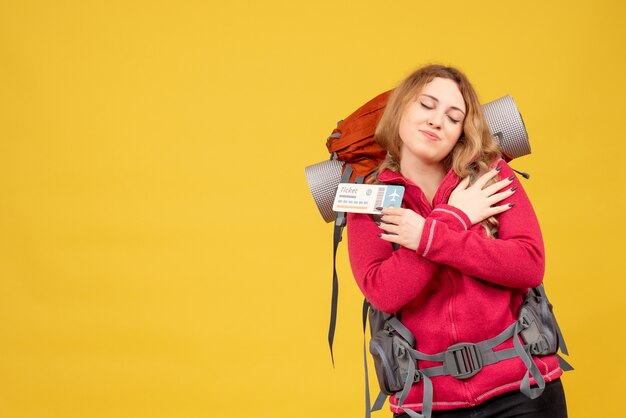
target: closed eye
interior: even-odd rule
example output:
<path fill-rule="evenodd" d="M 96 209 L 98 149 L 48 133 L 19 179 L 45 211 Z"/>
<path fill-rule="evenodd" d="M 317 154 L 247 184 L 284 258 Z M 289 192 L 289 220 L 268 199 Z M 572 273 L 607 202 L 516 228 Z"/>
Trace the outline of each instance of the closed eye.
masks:
<path fill-rule="evenodd" d="M 425 108 L 431 110 L 435 108 L 430 106 L 429 106 L 423 102 L 420 102 L 421 106 Z"/>

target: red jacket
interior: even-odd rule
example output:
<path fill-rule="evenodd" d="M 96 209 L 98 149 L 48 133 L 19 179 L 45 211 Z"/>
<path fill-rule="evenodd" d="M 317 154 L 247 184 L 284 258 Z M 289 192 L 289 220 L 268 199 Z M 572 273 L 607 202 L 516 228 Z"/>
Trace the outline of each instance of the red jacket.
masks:
<path fill-rule="evenodd" d="M 472 226 L 465 212 L 445 203 L 460 180 L 452 170 L 445 176 L 430 205 L 421 189 L 400 174 L 386 170 L 377 177 L 383 183 L 405 185 L 403 207 L 412 209 L 426 219 L 419 246 L 415 252 L 404 247 L 394 251 L 391 244 L 377 237 L 382 231 L 368 214 L 348 214 L 348 244 L 351 266 L 358 285 L 369 302 L 381 311 L 399 314 L 403 323 L 416 336 L 417 350 L 427 354 L 440 353 L 453 344 L 462 342 L 477 343 L 496 336 L 518 318 L 518 312 L 528 288 L 540 285 L 544 272 L 544 250 L 540 227 L 529 200 L 517 177 L 511 186 L 518 186 L 517 192 L 499 204 L 515 203 L 514 207 L 499 215 L 498 239 L 488 238 L 481 222 Z M 517 390 L 527 370 L 519 358 L 512 358 L 485 367 L 472 377 L 462 380 L 449 376 L 433 377 L 433 410 L 444 410 L 474 406 L 502 393 Z M 562 374 L 555 355 L 533 358 L 548 383 Z M 422 411 L 423 386 L 421 382 L 412 387 L 403 407 Z M 500 178 L 507 178 L 515 172 L 501 159 Z M 436 362 L 418 361 L 418 369 L 442 365 Z M 400 413 L 396 397 L 390 399 L 392 411 Z M 513 347 L 512 337 L 494 350 Z"/>

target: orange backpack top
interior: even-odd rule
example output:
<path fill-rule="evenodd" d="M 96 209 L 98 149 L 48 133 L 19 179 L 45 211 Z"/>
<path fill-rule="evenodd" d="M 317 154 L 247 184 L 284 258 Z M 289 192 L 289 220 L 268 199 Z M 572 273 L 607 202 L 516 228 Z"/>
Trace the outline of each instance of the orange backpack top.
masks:
<path fill-rule="evenodd" d="M 360 107 L 344 120 L 340 121 L 328 139 L 326 145 L 329 151 L 337 160 L 349 163 L 353 171 L 348 182 L 354 182 L 357 177 L 366 177 L 374 171 L 386 156 L 386 151 L 374 139 L 376 126 L 382 115 L 391 91 L 387 91 L 375 97 Z"/>

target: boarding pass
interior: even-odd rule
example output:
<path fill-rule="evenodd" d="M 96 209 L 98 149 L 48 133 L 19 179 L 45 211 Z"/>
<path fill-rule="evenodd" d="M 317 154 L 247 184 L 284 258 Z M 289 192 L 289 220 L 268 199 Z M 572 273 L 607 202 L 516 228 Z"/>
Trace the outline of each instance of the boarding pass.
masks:
<path fill-rule="evenodd" d="M 351 183 L 340 183 L 337 188 L 333 208 L 334 212 L 347 212 L 358 213 L 381 214 L 380 210 L 376 210 L 376 208 L 397 207 L 401 206 L 404 190 L 404 186 L 391 185 L 353 184 Z"/>

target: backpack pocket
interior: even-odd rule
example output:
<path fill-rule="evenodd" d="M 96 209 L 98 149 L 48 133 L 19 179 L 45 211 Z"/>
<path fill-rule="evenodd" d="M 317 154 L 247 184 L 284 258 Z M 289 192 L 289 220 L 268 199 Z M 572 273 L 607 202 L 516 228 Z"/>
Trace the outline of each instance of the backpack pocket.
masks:
<path fill-rule="evenodd" d="M 542 355 L 555 354 L 559 348 L 558 327 L 552 306 L 545 296 L 536 288 L 531 288 L 521 308 L 519 317 L 522 327 L 521 336 L 525 343 L 530 345 L 530 353 L 534 355 Z"/>
<path fill-rule="evenodd" d="M 372 338 L 370 342 L 370 352 L 373 357 L 377 376 L 380 388 L 383 393 L 390 395 L 397 393 L 403 389 L 409 369 L 409 362 L 414 361 L 410 355 L 411 344 L 399 335 L 389 324 L 385 324 L 384 328 L 377 331 Z"/>

